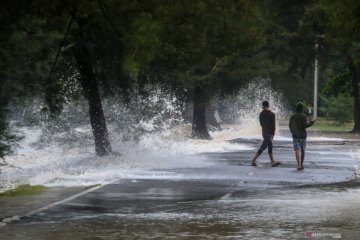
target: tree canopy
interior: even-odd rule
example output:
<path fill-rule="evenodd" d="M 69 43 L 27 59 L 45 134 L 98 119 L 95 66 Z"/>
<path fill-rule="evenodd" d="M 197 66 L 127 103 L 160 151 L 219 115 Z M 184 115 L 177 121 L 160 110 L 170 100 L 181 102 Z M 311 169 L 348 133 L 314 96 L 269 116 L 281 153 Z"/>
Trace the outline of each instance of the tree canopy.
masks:
<path fill-rule="evenodd" d="M 359 67 L 359 2 L 354 0 L 314 1 L 284 1 L 266 0 L 262 1 L 240 0 L 177 0 L 173 1 L 157 0 L 142 1 L 90 0 L 67 0 L 45 1 L 5 0 L 0 2 L 0 18 L 2 22 L 0 29 L 0 137 L 0 152 L 4 152 L 14 137 L 9 130 L 6 118 L 7 105 L 12 102 L 21 102 L 34 98 L 42 98 L 47 105 L 44 110 L 54 117 L 62 111 L 63 104 L 84 97 L 88 101 L 90 118 L 98 154 L 102 155 L 112 150 L 107 135 L 106 121 L 102 108 L 102 100 L 110 95 L 128 98 L 133 94 L 146 94 L 148 85 L 157 85 L 177 96 L 184 102 L 192 102 L 194 106 L 193 137 L 208 138 L 205 115 L 205 109 L 213 97 L 236 93 L 239 88 L 257 77 L 271 78 L 273 87 L 284 92 L 286 99 L 291 103 L 298 100 L 311 98 L 312 73 L 315 54 L 314 45 L 319 44 L 319 52 L 321 84 L 328 93 L 344 83 L 351 87 L 350 95 L 354 100 L 354 131 L 360 131 L 360 108 L 358 75 Z"/>

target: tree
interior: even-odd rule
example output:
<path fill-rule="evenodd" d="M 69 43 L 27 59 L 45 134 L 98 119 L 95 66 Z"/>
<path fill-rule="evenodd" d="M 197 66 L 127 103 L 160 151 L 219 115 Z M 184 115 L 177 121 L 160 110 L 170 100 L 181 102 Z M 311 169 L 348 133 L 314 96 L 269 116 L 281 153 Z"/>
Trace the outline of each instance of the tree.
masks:
<path fill-rule="evenodd" d="M 290 0 L 288 1 L 267 1 L 266 8 L 269 16 L 266 20 L 267 27 L 266 30 L 266 45 L 263 51 L 269 52 L 269 59 L 273 65 L 270 69 L 270 76 L 275 86 L 283 92 L 286 99 L 291 103 L 297 102 L 301 99 L 308 99 L 310 102 L 312 98 L 312 89 L 313 70 L 315 54 L 314 46 L 316 41 L 320 46 L 317 54 L 321 68 L 319 74 L 320 86 L 323 81 L 323 70 L 325 69 L 327 57 L 326 45 L 323 39 L 319 39 L 324 27 L 323 14 L 317 9 L 313 8 L 315 1 L 311 0 L 302 1 Z"/>
<path fill-rule="evenodd" d="M 105 93 L 105 89 L 117 90 L 125 82 L 120 74 L 122 70 L 121 63 L 123 54 L 122 49 L 122 39 L 114 38 L 114 29 L 110 27 L 105 11 L 105 7 L 103 1 L 61 1 L 51 2 L 42 0 L 30 1 L 2 1 L 2 16 L 7 24 L 1 44 L 5 46 L 1 55 L 5 68 L 1 72 L 2 80 L 9 91 L 6 96 L 7 102 L 18 95 L 20 99 L 37 96 L 45 97 L 46 101 L 53 116 L 61 112 L 64 100 L 65 82 L 79 80 L 84 97 L 88 100 L 91 125 L 94 134 L 96 154 L 103 156 L 111 152 L 111 147 L 107 132 L 106 124 L 101 103 L 101 97 L 100 86 Z M 109 39 L 117 39 L 112 41 L 106 41 Z M 74 72 L 74 66 L 78 67 Z"/>
<path fill-rule="evenodd" d="M 16 141 L 17 137 L 9 132 L 8 123 L 7 123 L 5 114 L 4 114 L 6 110 L 3 108 L 5 108 L 7 99 L 4 98 L 3 94 L 1 94 L 0 97 L 0 158 L 4 158 L 5 155 L 11 152 L 11 142 Z"/>
<path fill-rule="evenodd" d="M 343 1 L 320 1 L 319 5 L 326 15 L 327 19 L 325 31 L 325 38 L 331 45 L 333 51 L 339 54 L 346 63 L 350 76 L 352 84 L 352 92 L 354 100 L 353 108 L 354 116 L 354 124 L 353 133 L 360 133 L 360 106 L 359 83 L 359 79 L 358 74 L 359 70 L 360 36 L 360 2 L 355 0 L 345 0 Z"/>
<path fill-rule="evenodd" d="M 335 97 L 340 94 L 345 94 L 343 95 L 351 96 L 352 94 L 352 83 L 349 72 L 346 72 L 346 73 L 335 75 L 334 74 L 326 84 L 322 90 L 323 94 L 329 97 L 335 96 Z"/>
<path fill-rule="evenodd" d="M 344 94 L 338 94 L 340 95 L 330 97 L 322 96 L 321 98 L 324 102 L 324 106 L 319 109 L 325 113 L 331 118 L 341 124 L 347 123 L 351 122 L 353 116 L 352 115 L 352 106 L 353 102 L 351 98 L 348 95 Z"/>
<path fill-rule="evenodd" d="M 71 19 L 75 20 L 78 26 L 71 31 L 71 38 L 68 44 L 74 45 L 70 50 L 72 53 L 78 68 L 80 75 L 79 79 L 84 97 L 88 101 L 90 121 L 94 136 L 96 154 L 99 156 L 107 155 L 112 152 L 111 146 L 109 138 L 100 95 L 99 86 L 96 73 L 96 66 L 88 47 L 89 41 L 87 37 L 92 36 L 84 30 L 88 27 L 90 16 L 94 17 L 92 11 L 88 12 L 85 5 L 75 5 L 71 10 L 66 3 L 63 3 L 65 7 L 71 15 Z M 69 30 L 71 27 L 71 20 L 68 28 Z M 76 12 L 79 7 L 82 11 Z"/>
<path fill-rule="evenodd" d="M 49 2 L 33 1 L 24 1 L 20 0 L 14 1 L 9 1 L 5 0 L 0 2 L 0 18 L 2 23 L 0 29 L 0 80 L 1 84 L 0 93 L 0 155 L 10 151 L 10 144 L 19 138 L 14 136 L 9 130 L 6 117 L 8 110 L 8 103 L 15 100 L 22 101 L 28 98 L 42 95 L 44 91 L 44 80 L 50 68 L 50 63 L 49 59 L 53 57 L 51 49 L 55 46 L 55 44 L 62 36 L 54 31 L 47 34 L 48 26 L 47 20 L 50 16 L 54 16 L 57 11 L 57 7 Z M 48 11 L 43 11 L 35 6 L 40 3 Z"/>
<path fill-rule="evenodd" d="M 88 101 L 91 126 L 94 134 L 95 145 L 96 155 L 103 156 L 111 153 L 111 145 L 109 140 L 107 128 L 102 105 L 100 95 L 99 89 L 95 74 L 93 70 L 93 67 L 90 53 L 89 52 L 85 45 L 85 41 L 82 30 L 79 34 L 79 39 L 76 48 L 75 46 L 73 52 L 80 74 L 80 81 L 82 88 L 84 96 Z"/>
<path fill-rule="evenodd" d="M 181 91 L 184 90 L 194 106 L 192 129 L 192 134 L 194 138 L 206 139 L 210 138 L 206 125 L 205 111 L 206 107 L 214 95 L 219 93 L 234 92 L 240 87 L 244 79 L 248 79 L 250 75 L 254 75 L 254 69 L 248 71 L 255 62 L 259 47 L 263 43 L 261 34 L 263 30 L 259 20 L 257 5 L 253 5 L 250 1 L 200 1 L 176 1 L 162 4 L 154 12 L 161 27 L 159 51 L 149 63 L 149 67 L 143 69 L 144 75 L 149 74 L 155 75 L 160 83 Z M 246 67 L 239 64 L 245 62 Z"/>

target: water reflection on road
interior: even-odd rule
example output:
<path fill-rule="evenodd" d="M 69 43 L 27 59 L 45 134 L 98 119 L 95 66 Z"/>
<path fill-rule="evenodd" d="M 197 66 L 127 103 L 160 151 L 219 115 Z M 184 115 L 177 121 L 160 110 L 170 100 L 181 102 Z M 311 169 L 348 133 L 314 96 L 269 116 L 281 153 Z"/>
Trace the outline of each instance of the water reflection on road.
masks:
<path fill-rule="evenodd" d="M 164 204 L 160 202 L 147 212 L 128 212 L 114 213 L 93 211 L 86 214 L 72 214 L 64 213 L 64 217 L 59 216 L 54 218 L 48 217 L 31 219 L 25 222 L 10 225 L 0 230 L 3 239 L 124 239 L 141 239 L 154 238 L 161 239 L 170 238 L 179 239 L 202 238 L 265 239 L 298 239 L 305 238 L 305 232 L 322 233 L 340 233 L 344 239 L 356 239 L 360 222 L 359 200 L 360 192 L 359 183 L 349 182 L 324 186 L 292 187 L 288 188 L 261 190 L 243 190 L 235 191 L 219 199 L 177 202 L 173 204 Z"/>
<path fill-rule="evenodd" d="M 246 239 L 304 239 L 311 238 L 312 234 L 324 234 L 322 239 L 331 239 L 330 234 L 336 234 L 343 239 L 357 239 L 360 225 L 360 182 L 353 176 L 360 159 L 358 150 L 359 142 L 347 142 L 343 141 L 327 142 L 322 141 L 309 144 L 305 164 L 305 170 L 297 172 L 291 142 L 282 140 L 274 150 L 274 155 L 283 163 L 278 167 L 272 169 L 266 155 L 260 158 L 256 169 L 248 164 L 255 150 L 243 150 L 236 152 L 211 152 L 193 155 L 207 163 L 185 168 L 174 167 L 147 171 L 137 174 L 136 178 L 124 179 L 58 205 L 31 216 L 4 226 L 0 228 L 1 240 L 19 239 L 23 240 L 74 239 L 78 240 L 99 239 L 109 240 L 116 239 Z M 252 148 L 258 143 L 242 139 Z"/>

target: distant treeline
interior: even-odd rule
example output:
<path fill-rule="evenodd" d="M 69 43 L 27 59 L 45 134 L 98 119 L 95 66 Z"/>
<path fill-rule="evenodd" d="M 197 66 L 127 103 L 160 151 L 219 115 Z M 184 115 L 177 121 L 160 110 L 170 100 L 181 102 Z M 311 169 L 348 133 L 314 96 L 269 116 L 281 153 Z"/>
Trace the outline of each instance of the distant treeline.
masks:
<path fill-rule="evenodd" d="M 193 103 L 192 137 L 206 139 L 210 138 L 206 125 L 206 107 L 213 98 L 234 94 L 243 86 L 256 78 L 271 78 L 272 87 L 282 92 L 289 104 L 302 100 L 312 103 L 312 85 L 314 58 L 317 53 L 320 66 L 320 88 L 326 97 L 347 96 L 353 98 L 354 132 L 360 132 L 359 69 L 360 32 L 360 1 L 356 0 L 285 0 L 263 0 L 259 1 L 245 0 L 146 0 L 53 0 L 2 0 L 0 4 L 0 82 L 0 157 L 9 152 L 11 144 L 17 138 L 9 131 L 6 118 L 7 104 L 41 97 L 45 104 L 44 111 L 55 118 L 61 111 L 65 102 L 74 101 L 82 97 L 88 101 L 90 121 L 94 136 L 96 153 L 101 156 L 112 152 L 101 100 L 115 94 L 126 100 L 133 94 L 147 94 L 148 86 L 157 85 L 183 101 Z"/>

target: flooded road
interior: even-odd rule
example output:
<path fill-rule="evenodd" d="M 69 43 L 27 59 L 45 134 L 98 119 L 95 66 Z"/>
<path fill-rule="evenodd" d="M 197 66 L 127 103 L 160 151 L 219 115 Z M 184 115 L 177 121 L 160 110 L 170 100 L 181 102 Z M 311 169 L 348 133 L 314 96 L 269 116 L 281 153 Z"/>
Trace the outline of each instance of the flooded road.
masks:
<path fill-rule="evenodd" d="M 224 238 L 237 239 L 304 239 L 306 233 L 327 233 L 340 234 L 343 239 L 357 239 L 360 222 L 359 201 L 360 190 L 358 184 L 348 183 L 323 187 L 316 186 L 261 190 L 238 190 L 219 198 L 209 195 L 204 199 L 194 197 L 193 199 L 179 199 L 163 198 L 167 194 L 173 197 L 173 192 L 169 189 L 163 189 L 157 198 L 134 198 L 129 197 L 115 201 L 108 196 L 106 202 L 99 201 L 87 201 L 68 203 L 13 223 L 1 229 L 3 239 L 162 239 L 166 238 L 183 239 L 200 238 L 220 239 Z M 185 190 L 185 195 L 189 196 L 194 193 Z M 210 184 L 205 188 L 211 188 Z"/>
<path fill-rule="evenodd" d="M 15 220 L 0 228 L 1 240 L 16 239 L 161 239 L 318 239 L 357 239 L 360 225 L 360 185 L 356 178 L 357 168 L 359 162 L 358 143 L 340 140 L 309 142 L 304 171 L 296 171 L 296 163 L 290 141 L 279 139 L 273 154 L 282 164 L 278 167 L 272 169 L 265 152 L 258 161 L 258 167 L 253 167 L 248 163 L 255 150 L 243 150 L 235 152 L 211 152 L 192 155 L 193 159 L 201 159 L 205 164 L 189 167 L 176 167 L 156 169 L 140 172 L 132 178 L 117 180 L 103 186 L 96 187 L 74 197 Z M 233 144 L 242 143 L 254 149 L 258 144 L 256 140 L 237 139 Z"/>

